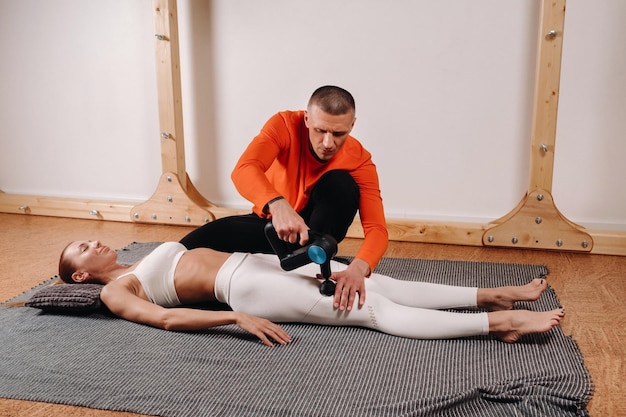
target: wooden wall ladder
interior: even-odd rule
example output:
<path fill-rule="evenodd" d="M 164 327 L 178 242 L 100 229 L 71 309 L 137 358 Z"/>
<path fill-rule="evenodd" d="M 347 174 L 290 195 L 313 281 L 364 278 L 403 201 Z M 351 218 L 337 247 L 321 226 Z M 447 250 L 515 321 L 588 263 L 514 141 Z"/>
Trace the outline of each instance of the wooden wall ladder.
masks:
<path fill-rule="evenodd" d="M 562 250 L 626 256 L 626 231 L 589 230 L 568 220 L 557 208 L 552 195 L 552 187 L 563 34 L 566 0 L 541 0 L 541 8 L 530 154 L 530 177 L 527 191 L 517 206 L 508 214 L 487 224 L 409 220 L 405 219 L 388 219 L 390 239 L 417 242 L 557 250 Z M 189 179 L 185 165 L 177 6 L 176 0 L 153 0 L 156 50 L 162 173 L 155 192 L 148 200 L 141 204 L 113 201 L 86 200 L 0 193 L 0 212 L 107 220 L 197 226 L 224 216 L 241 213 L 241 211 L 217 206 L 202 196 Z M 360 222 L 356 219 L 349 232 L 349 237 L 363 237 Z"/>

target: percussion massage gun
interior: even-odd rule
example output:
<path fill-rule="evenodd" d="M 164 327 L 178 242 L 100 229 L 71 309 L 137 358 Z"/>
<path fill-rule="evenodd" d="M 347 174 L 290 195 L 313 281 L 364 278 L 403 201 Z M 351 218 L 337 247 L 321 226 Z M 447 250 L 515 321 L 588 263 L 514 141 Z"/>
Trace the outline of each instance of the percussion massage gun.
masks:
<path fill-rule="evenodd" d="M 281 268 L 286 271 L 289 271 L 313 262 L 321 266 L 321 274 L 324 279 L 320 287 L 320 293 L 326 296 L 330 296 L 334 294 L 335 290 L 335 283 L 330 280 L 331 272 L 330 262 L 332 258 L 337 252 L 337 243 L 334 237 L 309 230 L 309 238 L 308 242 L 305 246 L 292 250 L 289 243 L 280 239 L 271 221 L 266 224 L 264 231 L 267 238 L 274 251 L 280 259 Z"/>

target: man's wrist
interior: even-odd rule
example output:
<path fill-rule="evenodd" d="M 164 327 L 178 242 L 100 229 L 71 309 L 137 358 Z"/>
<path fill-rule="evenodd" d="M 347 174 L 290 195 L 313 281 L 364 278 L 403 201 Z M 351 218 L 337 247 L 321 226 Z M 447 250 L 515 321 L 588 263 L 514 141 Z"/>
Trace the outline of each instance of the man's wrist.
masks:
<path fill-rule="evenodd" d="M 268 214 L 269 214 L 269 211 L 270 205 L 277 201 L 284 199 L 284 197 L 282 196 L 277 196 L 266 203 L 263 209 L 263 213 Z"/>
<path fill-rule="evenodd" d="M 355 257 L 351 263 L 352 264 L 349 265 L 358 270 L 363 277 L 369 277 L 371 274 L 371 268 L 368 262 L 360 258 Z"/>

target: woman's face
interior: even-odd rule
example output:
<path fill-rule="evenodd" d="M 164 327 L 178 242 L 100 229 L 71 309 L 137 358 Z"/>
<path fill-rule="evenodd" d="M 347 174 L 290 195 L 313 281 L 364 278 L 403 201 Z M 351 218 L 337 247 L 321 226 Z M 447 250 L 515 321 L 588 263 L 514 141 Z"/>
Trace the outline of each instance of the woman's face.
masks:
<path fill-rule="evenodd" d="M 77 272 L 87 272 L 93 275 L 101 271 L 106 270 L 108 266 L 116 263 L 117 257 L 117 253 L 107 246 L 102 245 L 100 241 L 82 240 L 73 242 L 69 245 L 65 251 L 65 256 L 74 266 Z"/>

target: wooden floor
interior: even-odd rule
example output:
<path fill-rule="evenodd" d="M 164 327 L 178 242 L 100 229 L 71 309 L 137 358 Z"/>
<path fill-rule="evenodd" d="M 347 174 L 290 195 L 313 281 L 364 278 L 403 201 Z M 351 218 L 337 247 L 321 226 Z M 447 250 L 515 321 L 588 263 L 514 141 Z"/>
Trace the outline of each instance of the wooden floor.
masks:
<path fill-rule="evenodd" d="M 542 264 L 550 269 L 548 280 L 568 312 L 562 326 L 566 334 L 571 336 L 578 342 L 595 385 L 595 394 L 588 408 L 592 417 L 626 417 L 626 386 L 623 382 L 626 371 L 626 257 L 538 251 L 393 242 L 385 255 L 389 257 L 398 257 Z M 192 229 L 187 227 L 143 225 L 138 224 L 57 218 L 0 213 L 0 301 L 4 301 L 25 291 L 55 274 L 60 252 L 68 242 L 78 239 L 99 239 L 115 249 L 134 242 L 178 240 Z M 43 403 L 0 399 L 0 417 L 26 417 L 61 416 L 104 417 L 135 416 L 135 414 L 111 412 Z M 340 245 L 340 255 L 354 255 L 359 240 L 347 240 Z"/>

